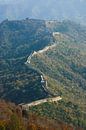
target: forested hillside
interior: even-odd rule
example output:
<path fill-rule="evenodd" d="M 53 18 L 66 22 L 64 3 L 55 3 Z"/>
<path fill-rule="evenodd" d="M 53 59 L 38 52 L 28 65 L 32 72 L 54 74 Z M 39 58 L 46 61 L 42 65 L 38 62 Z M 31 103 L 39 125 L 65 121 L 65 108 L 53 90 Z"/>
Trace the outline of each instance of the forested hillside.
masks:
<path fill-rule="evenodd" d="M 35 50 L 37 50 L 41 49 L 51 41 L 52 37 L 51 33 L 48 30 L 45 25 L 45 21 L 41 20 L 25 19 L 27 20 L 15 21 L 10 21 L 6 20 L 1 23 L 0 24 L 0 53 L 1 51 L 0 56 L 0 58 L 10 58 L 27 56 L 28 55 Z"/>
<path fill-rule="evenodd" d="M 0 97 L 5 99 L 10 100 L 17 103 L 28 102 L 42 98 L 46 97 L 47 95 L 47 93 L 45 92 L 41 86 L 40 81 L 40 75 L 34 70 L 26 66 L 25 63 L 27 59 L 27 58 L 34 50 L 38 50 L 43 48 L 44 47 L 52 41 L 52 36 L 50 32 L 48 30 L 45 25 L 45 22 L 41 20 L 25 19 L 27 20 L 17 21 L 10 21 L 6 20 L 1 23 L 0 26 Z"/>
<path fill-rule="evenodd" d="M 86 128 L 86 114 L 85 109 L 86 105 L 85 100 L 86 102 L 86 28 L 73 22 L 67 21 L 60 22 L 54 21 L 46 21 L 42 20 L 26 19 L 27 20 L 16 21 L 12 21 L 4 20 L 0 25 L 0 98 L 17 103 L 17 104 L 22 103 L 28 103 L 36 100 L 45 98 L 51 96 L 50 94 L 62 97 L 63 101 L 61 103 L 47 104 L 40 105 L 35 108 L 31 108 L 31 113 L 35 112 L 39 115 L 43 115 L 55 120 L 59 120 L 69 124 L 77 127 Z M 45 85 L 42 85 L 41 78 L 44 78 Z M 27 64 L 27 60 L 30 55 L 30 60 Z M 54 113 L 51 115 L 49 114 Z"/>
<path fill-rule="evenodd" d="M 54 35 L 55 43 L 56 46 L 53 48 L 48 50 L 41 53 L 39 52 L 34 55 L 31 60 L 31 62 L 32 66 L 33 66 L 43 73 L 47 81 L 49 91 L 54 93 L 54 94 L 62 96 L 63 100 L 69 102 L 70 102 L 74 105 L 77 105 L 78 109 L 79 108 L 81 115 L 80 120 L 79 118 L 80 123 L 78 124 L 76 123 L 77 125 L 81 125 L 86 127 L 85 109 L 86 103 L 85 104 L 86 98 L 86 46 L 85 41 L 83 38 L 83 42 L 78 41 L 79 40 L 78 37 L 76 42 L 75 40 L 71 40 L 71 36 L 66 34 L 65 32 L 65 35 L 61 32 Z M 78 120 L 77 116 L 74 117 L 71 113 L 71 111 L 75 112 L 74 111 L 74 108 L 71 107 L 72 110 L 70 111 L 67 112 L 70 113 L 71 116 L 64 119 L 64 117 L 65 116 L 59 118 L 67 121 L 68 118 L 69 123 L 73 122 L 73 120 L 71 119 L 69 120 L 70 117 L 75 119 L 74 120 L 74 123 L 76 119 L 77 120 Z M 47 115 L 50 116 L 49 111 L 50 109 L 50 113 L 52 113 L 50 107 L 46 108 L 42 109 L 41 110 L 39 105 L 36 111 L 37 112 L 43 114 L 44 114 L 44 109 L 45 109 Z M 52 108 L 54 113 L 53 117 L 51 117 L 56 119 L 59 116 L 54 116 L 57 115 L 56 109 L 57 111 L 58 104 L 55 104 L 55 108 Z M 61 106 L 61 110 L 65 109 L 65 105 L 68 105 L 66 104 L 63 106 Z M 61 114 L 59 113 L 58 115 L 60 116 Z M 73 39 L 75 37 L 74 35 Z M 63 114 L 64 115 L 64 111 Z M 76 111 L 75 113 L 77 113 Z"/>
<path fill-rule="evenodd" d="M 2 101 L 0 99 L 0 130 L 58 130 L 56 129 L 63 130 L 84 130 L 78 127 L 75 127 L 71 125 L 69 125 L 63 122 L 58 120 L 59 121 L 54 121 L 54 120 L 47 118 L 49 117 L 38 116 L 37 114 L 29 112 L 29 115 L 26 111 L 22 110 L 20 106 L 16 106 L 14 103 Z"/>

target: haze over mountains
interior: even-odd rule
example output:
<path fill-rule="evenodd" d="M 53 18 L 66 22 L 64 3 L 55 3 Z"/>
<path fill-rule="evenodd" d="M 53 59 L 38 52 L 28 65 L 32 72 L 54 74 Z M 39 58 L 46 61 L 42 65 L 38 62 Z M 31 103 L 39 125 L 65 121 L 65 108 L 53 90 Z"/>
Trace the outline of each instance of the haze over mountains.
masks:
<path fill-rule="evenodd" d="M 22 19 L 27 17 L 39 19 L 41 18 L 42 19 L 55 19 L 59 20 L 66 19 L 70 19 L 70 20 L 78 22 L 86 25 L 85 22 L 86 24 L 86 13 L 85 15 L 86 9 L 86 1 L 84 0 L 65 0 L 67 1 L 63 0 L 35 0 L 37 1 L 31 0 L 17 0 L 19 1 L 15 0 L 0 0 L 0 21 L 1 21 L 7 18 L 10 19 Z"/>

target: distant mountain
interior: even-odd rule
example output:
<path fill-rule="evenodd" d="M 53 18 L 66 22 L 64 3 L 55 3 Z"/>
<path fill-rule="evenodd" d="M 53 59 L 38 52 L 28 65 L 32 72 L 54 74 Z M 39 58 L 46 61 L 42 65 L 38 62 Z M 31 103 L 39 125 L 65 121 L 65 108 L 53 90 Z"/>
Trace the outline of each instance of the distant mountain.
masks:
<path fill-rule="evenodd" d="M 31 0 L 27 1 L 29 0 L 21 0 L 23 1 L 19 0 L 18 1 L 14 0 L 10 0 L 6 1 L 2 0 L 4 1 L 0 1 L 0 21 L 6 19 L 6 18 L 11 19 L 22 19 L 27 17 L 39 19 L 55 19 L 60 20 L 67 19 L 81 23 L 86 25 L 86 13 L 85 15 L 86 9 L 86 1 L 84 0 L 70 0 L 72 1 L 66 0 L 67 1 L 63 0 L 46 0 L 48 1 L 44 0 L 36 0 L 38 1 Z"/>

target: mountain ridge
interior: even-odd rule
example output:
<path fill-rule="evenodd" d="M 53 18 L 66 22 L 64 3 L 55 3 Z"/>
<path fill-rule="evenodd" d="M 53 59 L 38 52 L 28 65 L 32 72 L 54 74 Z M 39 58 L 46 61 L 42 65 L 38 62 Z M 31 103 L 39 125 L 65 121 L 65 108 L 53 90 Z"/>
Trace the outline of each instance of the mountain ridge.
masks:
<path fill-rule="evenodd" d="M 57 0 L 59 1 L 54 0 L 40 1 L 41 0 L 35 1 L 28 0 L 30 1 L 26 0 L 21 2 L 20 0 L 18 1 L 11 0 L 7 1 L 1 1 L 0 4 L 0 13 L 1 11 L 0 19 L 3 20 L 6 18 L 11 19 L 23 19 L 27 17 L 33 18 L 44 19 L 55 19 L 60 21 L 65 19 L 73 21 L 73 20 L 77 22 L 78 20 L 78 22 L 86 25 L 86 17 L 85 13 L 86 11 L 85 7 L 86 5 L 86 1 L 84 0 L 70 0 L 72 1 L 66 0 L 67 1 L 63 0 Z M 16 6 L 16 10 L 15 8 Z"/>

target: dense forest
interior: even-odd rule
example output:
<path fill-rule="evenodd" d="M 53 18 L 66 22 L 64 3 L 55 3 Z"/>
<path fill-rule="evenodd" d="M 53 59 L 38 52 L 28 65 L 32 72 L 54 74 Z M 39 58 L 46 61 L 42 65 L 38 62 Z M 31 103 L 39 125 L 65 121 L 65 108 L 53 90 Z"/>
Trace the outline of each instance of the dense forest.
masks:
<path fill-rule="evenodd" d="M 10 21 L 6 20 L 1 23 L 0 24 L 0 97 L 6 99 L 10 100 L 17 103 L 25 102 L 29 102 L 42 98 L 47 97 L 47 93 L 41 88 L 40 79 L 40 75 L 34 70 L 30 67 L 30 68 L 25 65 L 27 58 L 34 50 L 38 50 L 43 48 L 44 47 L 49 43 L 52 41 L 52 37 L 51 32 L 49 32 L 45 25 L 45 22 L 41 20 L 25 19 L 27 20 L 15 21 Z"/>
<path fill-rule="evenodd" d="M 34 130 L 42 129 L 41 123 L 37 122 L 36 123 L 32 121 L 32 124 L 30 124 L 31 120 L 27 123 L 26 122 L 30 119 L 34 120 L 45 120 L 46 122 L 52 120 L 57 121 L 55 124 L 55 130 L 57 130 L 56 124 L 59 125 L 61 121 L 59 129 L 60 130 L 70 129 L 68 130 L 76 129 L 72 127 L 81 127 L 82 129 L 86 128 L 86 114 L 85 110 L 86 102 L 85 104 L 86 98 L 86 28 L 80 25 L 70 21 L 56 22 L 58 21 L 49 21 L 29 19 L 24 19 L 26 20 L 12 21 L 6 20 L 0 23 L 0 98 L 9 101 L 13 102 L 17 104 L 24 103 L 28 103 L 37 100 L 49 97 L 49 93 L 53 93 L 51 94 L 62 97 L 62 102 L 50 104 L 44 104 L 33 107 L 29 110 L 26 115 L 32 114 L 31 118 L 26 119 L 26 117 L 18 116 L 18 113 L 16 113 L 17 106 L 14 104 L 6 103 L 3 101 L 1 101 L 0 111 L 1 125 L 1 130 L 26 130 L 27 128 L 23 128 L 24 125 L 22 123 L 28 124 L 28 128 Z M 46 92 L 41 83 L 41 75 L 42 73 L 47 83 L 48 92 Z M 38 51 L 43 49 L 47 46 L 51 46 L 55 43 L 55 47 L 44 52 L 39 54 Z M 25 64 L 27 60 L 29 55 L 33 54 L 34 51 L 38 52 L 31 59 L 31 64 Z M 54 128 L 52 129 L 48 126 L 54 126 L 51 124 L 43 128 L 44 130 L 54 130 Z M 19 128 L 13 128 L 15 123 Z M 12 128 L 9 128 L 9 123 L 13 125 Z M 19 107 L 18 111 L 22 111 L 20 107 Z M 8 117 L 9 117 L 7 121 L 4 119 Z M 7 108 L 4 112 L 2 111 Z M 59 124 L 58 120 L 60 120 Z M 15 121 L 14 123 L 11 121 Z M 40 128 L 34 128 L 39 127 Z M 78 130 L 80 129 L 76 128 Z M 42 115 L 42 119 L 41 118 Z M 47 120 L 46 119 L 47 116 Z"/>
<path fill-rule="evenodd" d="M 36 113 L 44 115 L 44 114 L 50 117 L 55 119 L 59 118 L 62 120 L 67 121 L 65 122 L 70 121 L 67 123 L 72 123 L 79 126 L 80 124 L 82 128 L 83 127 L 86 127 L 86 116 L 85 111 L 86 102 L 85 104 L 86 98 L 86 38 L 85 36 L 86 32 L 85 28 L 80 28 L 69 21 L 65 25 L 65 22 L 61 23 L 58 23 L 58 25 L 56 26 L 57 23 L 55 23 L 55 25 L 51 23 L 48 23 L 47 26 L 48 26 L 50 30 L 51 28 L 57 32 L 56 35 L 54 32 L 54 41 L 55 47 L 41 53 L 39 51 L 32 57 L 31 61 L 31 65 L 39 71 L 43 73 L 44 76 L 47 81 L 47 86 L 48 90 L 54 94 L 59 95 L 61 96 L 66 104 L 61 106 L 60 111 L 61 109 L 61 114 L 59 111 L 57 114 L 57 112 L 59 108 L 58 104 L 50 105 L 52 106 L 40 108 L 41 107 L 40 104 L 37 108 L 32 109 L 33 111 L 36 110 L 36 112 Z M 67 112 L 65 113 L 65 106 L 67 106 L 67 102 L 71 102 L 70 110 L 68 110 L 68 113 Z M 77 105 L 77 107 L 79 110 L 79 119 L 77 117 L 77 113 L 78 113 L 77 109 L 72 106 Z M 50 113 L 54 113 L 54 115 L 50 115 Z M 69 114 L 66 116 L 68 117 L 63 117 L 67 115 L 65 114 Z M 74 109 L 76 109 L 75 113 L 74 110 Z M 50 110 L 54 109 L 53 110 L 53 111 Z M 63 115 L 62 113 L 63 111 Z"/>

